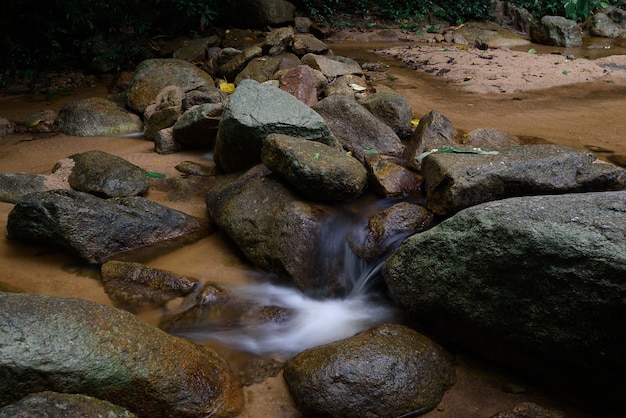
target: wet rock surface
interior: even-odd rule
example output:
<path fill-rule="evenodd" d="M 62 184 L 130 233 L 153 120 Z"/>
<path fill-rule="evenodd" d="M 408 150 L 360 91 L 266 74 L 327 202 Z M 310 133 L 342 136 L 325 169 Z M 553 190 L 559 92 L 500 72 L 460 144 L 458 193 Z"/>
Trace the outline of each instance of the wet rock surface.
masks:
<path fill-rule="evenodd" d="M 207 222 L 140 197 L 133 197 L 105 200 L 86 193 L 70 190 L 55 190 L 29 194 L 17 203 L 9 215 L 7 226 L 8 238 L 16 240 L 42 243 L 66 250 L 90 262 L 96 263 L 104 261 L 113 255 L 176 238 L 209 233 L 209 226 Z"/>
<path fill-rule="evenodd" d="M 145 170 L 119 157 L 100 151 L 95 150 L 69 156 L 74 165 L 68 179 L 70 186 L 75 190 L 106 198 L 145 195 L 148 190 L 148 176 Z"/>
<path fill-rule="evenodd" d="M 112 402 L 125 407 L 139 416 L 194 417 L 214 416 L 231 417 L 239 413 L 243 400 L 241 390 L 226 363 L 213 351 L 185 340 L 170 336 L 123 311 L 79 299 L 0 293 L 1 316 L 0 329 L 3 343 L 0 347 L 0 405 L 17 401 L 27 394 L 44 390 L 81 393 Z"/>
<path fill-rule="evenodd" d="M 215 160 L 220 168 L 227 172 L 234 172 L 248 168 L 260 162 L 262 144 L 265 136 L 271 133 L 278 133 L 305 139 L 315 140 L 331 146 L 336 145 L 335 139 L 326 123 L 317 113 L 293 96 L 279 89 L 262 85 L 255 81 L 249 80 L 243 80 L 225 105 L 218 131 L 218 135 L 215 147 Z"/>
<path fill-rule="evenodd" d="M 112 101 L 102 98 L 95 97 L 69 103 L 60 110 L 56 121 L 62 132 L 70 135 L 79 136 L 112 136 L 138 132 L 143 130 L 143 124 L 140 118 L 136 115 L 119 106 Z"/>
<path fill-rule="evenodd" d="M 209 190 L 206 201 L 210 214 L 220 229 L 228 234 L 251 262 L 267 271 L 292 279 L 300 289 L 312 289 L 326 286 L 326 279 L 315 259 L 320 242 L 324 210 L 300 199 L 277 179 L 267 168 L 259 165 L 249 170 L 239 177 L 226 179 Z"/>
<path fill-rule="evenodd" d="M 426 156 L 422 163 L 422 172 L 426 186 L 427 206 L 437 214 L 447 216 L 457 212 L 461 209 L 491 200 L 515 196 L 612 190 L 620 190 L 626 187 L 626 170 L 596 159 L 593 154 L 567 147 L 540 144 L 510 148 L 491 155 L 486 155 L 469 152 L 437 153 Z"/>
<path fill-rule="evenodd" d="M 140 263 L 117 261 L 108 261 L 101 266 L 101 278 L 105 291 L 116 305 L 132 312 L 148 308 L 160 307 L 176 297 L 184 297 L 201 285 L 197 279 L 189 278 L 167 271 L 148 267 Z"/>
<path fill-rule="evenodd" d="M 190 63 L 186 61 L 174 59 L 150 59 L 142 62 L 135 70 L 129 84 L 127 99 L 127 104 L 130 109 L 137 112 L 143 113 L 147 107 L 154 102 L 158 95 L 165 87 L 173 85 L 179 86 L 185 93 L 192 90 L 205 86 L 215 86 L 213 78 L 209 74 Z"/>
<path fill-rule="evenodd" d="M 322 416 L 361 417 L 367 416 L 396 417 L 411 413 L 419 415 L 433 409 L 439 402 L 443 393 L 454 381 L 454 370 L 445 351 L 426 337 L 406 327 L 395 324 L 384 324 L 351 338 L 304 351 L 287 362 L 284 375 L 290 391 L 303 414 L 311 417 Z"/>
<path fill-rule="evenodd" d="M 626 291 L 623 280 L 626 270 L 625 191 L 511 198 L 467 208 L 428 231 L 409 237 L 385 263 L 383 275 L 392 298 L 409 312 L 414 319 L 442 337 L 478 354 L 508 365 L 553 385 L 558 391 L 576 393 L 603 410 L 620 407 L 618 399 L 623 388 L 620 377 L 626 367 L 621 353 L 626 336 L 617 318 L 624 318 L 623 301 Z"/>
<path fill-rule="evenodd" d="M 54 418 L 106 416 L 108 418 L 136 418 L 137 416 L 123 407 L 117 406 L 109 402 L 85 395 L 60 393 L 48 391 L 30 394 L 13 404 L 0 408 L 0 417 L 5 418 Z"/>
<path fill-rule="evenodd" d="M 359 161 L 341 151 L 319 142 L 305 140 L 284 135 L 271 134 L 266 137 L 263 146 L 261 156 L 262 163 L 279 177 L 291 185 L 304 197 L 312 200 L 331 201 L 339 201 L 358 196 L 363 192 L 367 184 L 367 171 Z"/>

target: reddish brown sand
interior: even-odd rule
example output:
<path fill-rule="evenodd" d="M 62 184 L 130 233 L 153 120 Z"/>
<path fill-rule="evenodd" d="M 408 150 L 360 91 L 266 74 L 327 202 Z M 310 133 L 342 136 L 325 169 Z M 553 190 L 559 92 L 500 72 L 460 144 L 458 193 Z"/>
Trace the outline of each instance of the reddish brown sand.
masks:
<path fill-rule="evenodd" d="M 495 57 L 484 65 L 497 81 L 478 75 L 477 52 L 464 51 L 472 56 L 466 60 L 460 50 L 419 49 L 433 62 L 454 59 L 455 67 L 446 78 L 415 71 L 395 61 L 365 52 L 353 45 L 335 44 L 336 52 L 355 57 L 360 61 L 380 61 L 387 69 L 384 82 L 406 96 L 412 104 L 417 118 L 434 109 L 441 111 L 461 132 L 486 127 L 501 129 L 522 137 L 596 151 L 597 157 L 605 159 L 611 155 L 626 155 L 626 119 L 622 115 L 626 98 L 626 81 L 617 74 L 601 74 L 596 78 L 589 69 L 583 72 L 590 78 L 582 83 L 536 89 L 535 79 L 518 70 L 520 61 L 532 60 L 533 64 L 552 69 L 561 57 L 536 55 L 530 58 L 517 52 L 501 50 L 487 52 Z M 49 173 L 56 162 L 74 153 L 97 149 L 118 155 L 146 169 L 163 173 L 170 177 L 181 175 L 173 168 L 180 162 L 189 160 L 209 164 L 211 158 L 200 152 L 187 152 L 164 156 L 155 154 L 151 143 L 141 139 L 127 138 L 79 138 L 62 135 L 45 138 L 27 133 L 0 138 L 0 172 Z M 110 302 L 99 281 L 89 276 L 75 259 L 56 251 L 8 241 L 5 237 L 7 216 L 13 205 L 0 202 L 0 261 L 2 265 L 1 284 L 17 291 L 82 298 L 106 304 Z M 519 378 L 498 373 L 463 356 L 458 356 L 457 384 L 448 391 L 437 409 L 423 416 L 429 418 L 484 418 L 522 402 L 530 401 L 566 412 L 568 417 L 590 417 Z M 196 243 L 151 260 L 149 265 L 206 280 L 237 283 L 251 280 L 241 267 L 245 265 L 217 233 Z M 247 403 L 242 417 L 298 417 L 281 375 L 245 388 Z M 26 97 L 5 97 L 0 100 L 0 115 L 19 122 L 37 110 L 49 109 L 59 110 L 63 104 L 82 97 L 106 96 L 105 87 L 77 89 L 68 97 L 57 96 L 48 102 L 31 101 Z M 165 199 L 165 193 L 152 189 L 147 197 L 196 216 L 207 216 L 204 201 L 199 197 L 186 202 L 174 202 Z M 498 82 L 505 93 L 478 89 L 481 80 L 491 85 Z M 141 316 L 153 324 L 159 319 L 154 313 Z M 471 74 L 471 87 L 458 80 Z M 502 87 L 514 79 L 517 87 Z M 560 62 L 559 69 L 571 64 Z M 567 77 L 562 72 L 559 81 Z M 540 77 L 542 83 L 550 77 Z M 579 73 L 571 68 L 571 75 Z"/>

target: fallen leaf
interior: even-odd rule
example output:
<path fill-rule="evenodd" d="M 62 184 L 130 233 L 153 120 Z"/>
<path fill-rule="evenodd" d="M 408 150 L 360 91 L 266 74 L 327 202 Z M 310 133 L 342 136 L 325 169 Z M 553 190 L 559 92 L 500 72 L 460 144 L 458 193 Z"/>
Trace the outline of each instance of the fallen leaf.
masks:
<path fill-rule="evenodd" d="M 536 54 L 537 52 L 535 48 L 532 48 L 528 50 L 528 53 L 531 54 Z"/>
<path fill-rule="evenodd" d="M 155 172 L 147 170 L 146 169 L 146 173 L 149 178 L 154 178 L 161 179 L 166 177 L 166 175 L 162 173 Z"/>
<path fill-rule="evenodd" d="M 228 94 L 232 94 L 233 93 L 235 89 L 235 85 L 232 83 L 224 82 L 220 82 L 219 85 L 220 90 L 221 90 Z"/>

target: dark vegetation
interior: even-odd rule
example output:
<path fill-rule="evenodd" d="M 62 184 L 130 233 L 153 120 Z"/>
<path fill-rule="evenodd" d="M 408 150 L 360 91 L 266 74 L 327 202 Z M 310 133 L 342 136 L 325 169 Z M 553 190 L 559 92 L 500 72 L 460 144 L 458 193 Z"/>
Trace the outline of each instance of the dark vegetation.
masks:
<path fill-rule="evenodd" d="M 222 19 L 225 1 L 217 0 L 53 0 L 46 2 L 31 0 L 4 0 L 0 17 L 0 88 L 19 81 L 35 85 L 45 83 L 45 71 L 77 68 L 93 72 L 112 72 L 134 67 L 136 63 L 150 56 L 156 39 L 173 36 L 210 33 L 214 27 L 229 25 Z M 457 24 L 470 20 L 489 19 L 491 11 L 489 0 L 295 0 L 298 12 L 321 24 L 343 27 L 357 25 L 365 29 L 395 26 L 408 31 L 418 31 L 435 27 L 432 22 L 445 21 Z M 513 0 L 514 4 L 526 8 L 537 17 L 549 14 L 584 20 L 595 10 L 619 0 Z"/>

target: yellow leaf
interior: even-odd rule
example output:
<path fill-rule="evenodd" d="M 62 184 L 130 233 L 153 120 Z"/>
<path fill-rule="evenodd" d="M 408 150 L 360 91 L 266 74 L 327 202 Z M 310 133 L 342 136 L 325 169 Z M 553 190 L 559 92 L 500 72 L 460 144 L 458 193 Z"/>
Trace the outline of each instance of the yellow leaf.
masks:
<path fill-rule="evenodd" d="M 412 127 L 414 127 L 414 128 L 418 126 L 420 122 L 420 119 L 412 119 L 411 122 Z"/>
<path fill-rule="evenodd" d="M 224 91 L 226 93 L 231 94 L 233 93 L 235 89 L 235 85 L 232 83 L 224 82 L 220 82 L 219 85 L 220 90 Z"/>

